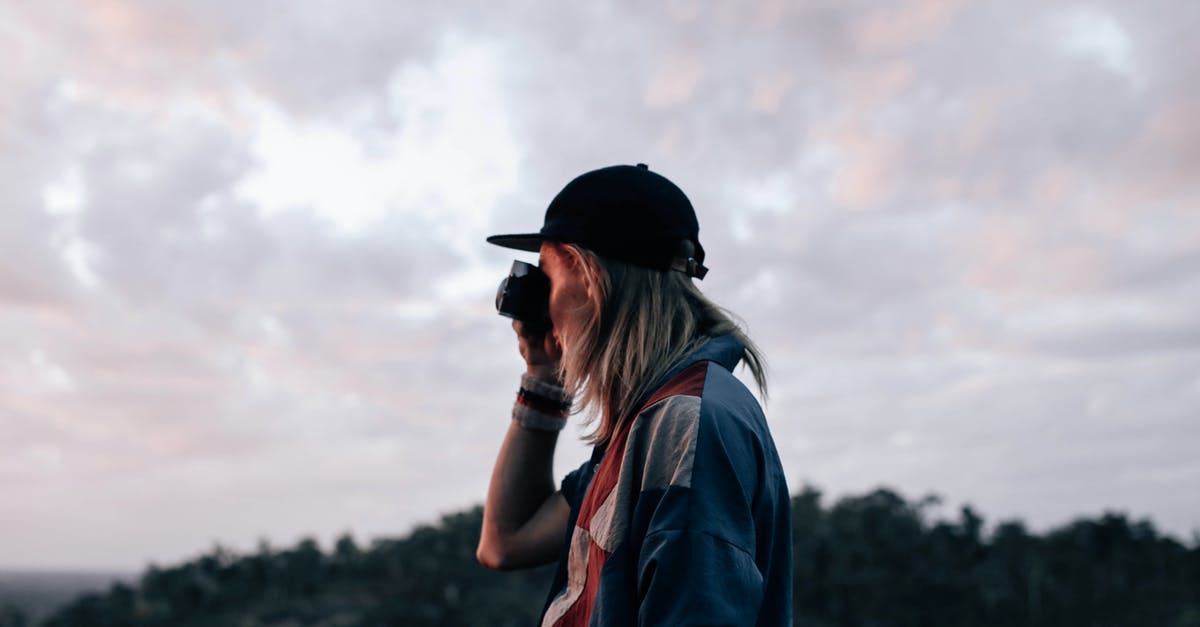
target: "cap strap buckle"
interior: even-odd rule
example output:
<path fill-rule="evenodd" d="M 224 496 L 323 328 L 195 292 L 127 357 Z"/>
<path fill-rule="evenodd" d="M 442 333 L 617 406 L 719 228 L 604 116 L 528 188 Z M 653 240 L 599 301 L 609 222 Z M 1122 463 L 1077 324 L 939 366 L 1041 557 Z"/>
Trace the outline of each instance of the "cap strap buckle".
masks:
<path fill-rule="evenodd" d="M 672 261 L 670 268 L 672 270 L 681 272 L 688 276 L 702 280 L 709 270 L 693 257 L 687 257 L 686 259 L 682 258 L 677 258 Z"/>

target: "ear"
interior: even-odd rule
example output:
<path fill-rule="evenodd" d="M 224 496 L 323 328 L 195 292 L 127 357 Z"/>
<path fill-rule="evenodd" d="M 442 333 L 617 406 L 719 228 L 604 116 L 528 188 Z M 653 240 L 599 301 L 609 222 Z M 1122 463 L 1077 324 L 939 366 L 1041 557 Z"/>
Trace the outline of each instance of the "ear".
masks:
<path fill-rule="evenodd" d="M 564 249 L 564 245 L 556 242 L 547 241 L 542 244 L 540 252 L 540 259 L 544 262 L 557 265 L 560 267 L 569 267 L 571 263 L 570 255 Z"/>

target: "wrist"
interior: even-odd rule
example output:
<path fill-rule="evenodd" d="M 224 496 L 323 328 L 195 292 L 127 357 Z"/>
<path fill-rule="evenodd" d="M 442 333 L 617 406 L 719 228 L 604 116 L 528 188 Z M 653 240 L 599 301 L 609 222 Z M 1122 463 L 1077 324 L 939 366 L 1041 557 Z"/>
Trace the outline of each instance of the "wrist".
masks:
<path fill-rule="evenodd" d="M 557 366 L 553 365 L 544 365 L 540 364 L 536 365 L 531 364 L 527 364 L 525 376 L 531 377 L 538 380 L 550 382 L 556 385 L 562 385 L 559 376 L 559 370 Z"/>
<path fill-rule="evenodd" d="M 544 379 L 527 373 L 522 378 L 512 417 L 520 426 L 532 430 L 557 432 L 564 427 L 574 399 L 557 381 Z"/>

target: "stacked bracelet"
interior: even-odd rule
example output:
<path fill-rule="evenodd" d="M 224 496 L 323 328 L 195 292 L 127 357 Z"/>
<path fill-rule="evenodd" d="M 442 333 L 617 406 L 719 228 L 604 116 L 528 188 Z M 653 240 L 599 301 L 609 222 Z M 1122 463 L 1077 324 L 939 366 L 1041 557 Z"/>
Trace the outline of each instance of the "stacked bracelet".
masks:
<path fill-rule="evenodd" d="M 531 376 L 527 374 L 522 376 L 521 384 L 513 411 L 513 418 L 522 428 L 544 431 L 559 431 L 564 428 L 572 403 L 572 398 L 563 387 Z"/>

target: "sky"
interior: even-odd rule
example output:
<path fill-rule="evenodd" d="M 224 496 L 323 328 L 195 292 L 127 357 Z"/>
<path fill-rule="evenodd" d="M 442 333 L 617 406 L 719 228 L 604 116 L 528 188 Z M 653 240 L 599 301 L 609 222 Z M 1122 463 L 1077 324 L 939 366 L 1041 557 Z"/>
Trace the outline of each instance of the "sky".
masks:
<path fill-rule="evenodd" d="M 1036 531 L 1114 509 L 1187 540 L 1200 528 L 1200 85 L 1200 4 L 1188 0 L 1100 1 L 967 0 L 635 2 L 133 1 L 0 2 L 0 252 L 0 568 L 137 570 L 187 559 L 220 545 L 236 550 L 351 534 L 365 544 L 481 502 L 523 367 L 508 321 L 494 314 L 493 294 L 513 259 L 535 256 L 484 244 L 487 234 L 536 231 L 548 201 L 574 175 L 610 164 L 645 162 L 684 188 L 696 208 L 710 272 L 700 287 L 739 316 L 767 355 L 771 379 L 766 411 L 792 490 L 814 484 L 832 500 L 887 485 L 910 498 L 939 493 L 947 517 L 968 502 L 992 522 L 1020 517 Z M 565 430 L 555 464 L 559 477 L 589 455 L 576 424 Z"/>

